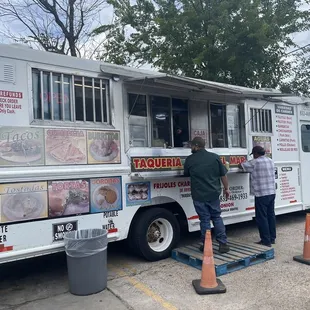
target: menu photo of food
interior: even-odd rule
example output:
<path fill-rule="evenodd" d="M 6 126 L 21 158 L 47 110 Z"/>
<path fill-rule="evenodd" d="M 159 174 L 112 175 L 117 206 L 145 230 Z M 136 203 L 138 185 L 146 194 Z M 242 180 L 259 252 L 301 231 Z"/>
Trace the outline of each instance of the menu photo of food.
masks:
<path fill-rule="evenodd" d="M 90 184 L 91 192 L 91 213 L 95 213 L 109 211 L 115 211 L 122 210 L 122 198 L 121 181 L 121 177 L 111 177 L 109 178 L 91 179 L 91 186 Z"/>
<path fill-rule="evenodd" d="M 102 163 L 100 164 L 114 163 L 116 164 L 121 162 L 120 149 L 120 131 L 87 131 L 88 157 L 88 164 L 97 164 Z"/>
<path fill-rule="evenodd" d="M 138 182 L 134 183 L 130 183 L 126 184 L 126 205 L 128 206 L 139 205 L 143 204 L 148 203 L 151 201 L 151 195 L 150 182 L 146 182 L 140 183 L 142 182 Z"/>
<path fill-rule="evenodd" d="M 5 223 L 16 222 L 38 219 L 47 217 L 47 186 L 46 182 L 37 182 L 33 183 L 24 183 L 4 184 L 0 185 L 1 201 L 1 223 Z"/>
<path fill-rule="evenodd" d="M 49 181 L 48 184 L 48 197 L 49 217 L 59 217 L 73 215 L 84 214 L 89 213 L 90 208 L 89 197 L 89 180 L 83 180 Z"/>
<path fill-rule="evenodd" d="M 269 136 L 253 136 L 253 147 L 258 146 L 260 146 L 264 148 L 267 156 L 272 157 L 272 148 L 271 137 Z"/>
<path fill-rule="evenodd" d="M 0 166 L 29 166 L 44 165 L 44 148 L 43 133 L 43 129 L 38 128 L 34 128 L 26 127 L 28 128 L 18 127 L 2 127 L 0 130 Z"/>
<path fill-rule="evenodd" d="M 86 130 L 59 129 L 45 129 L 45 143 L 46 165 L 62 165 L 83 164 L 87 164 L 86 137 Z"/>

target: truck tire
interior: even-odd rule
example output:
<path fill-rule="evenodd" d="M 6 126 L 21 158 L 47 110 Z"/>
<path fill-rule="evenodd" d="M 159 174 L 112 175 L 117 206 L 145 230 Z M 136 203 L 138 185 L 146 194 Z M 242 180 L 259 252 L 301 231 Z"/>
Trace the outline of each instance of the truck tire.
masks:
<path fill-rule="evenodd" d="M 168 210 L 161 208 L 153 208 L 140 213 L 139 216 L 135 220 L 129 238 L 130 246 L 134 251 L 136 253 L 149 261 L 156 261 L 167 258 L 171 255 L 171 251 L 178 243 L 180 236 L 180 227 L 177 218 Z"/>

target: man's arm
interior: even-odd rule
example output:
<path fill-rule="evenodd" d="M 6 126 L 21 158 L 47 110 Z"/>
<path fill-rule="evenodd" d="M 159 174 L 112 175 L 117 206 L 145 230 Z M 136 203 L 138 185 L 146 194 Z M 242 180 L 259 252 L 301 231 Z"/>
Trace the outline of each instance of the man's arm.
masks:
<path fill-rule="evenodd" d="M 228 179 L 226 175 L 224 176 L 222 176 L 221 179 L 222 183 L 224 187 L 223 195 L 224 194 L 225 196 L 227 200 L 230 196 L 230 192 L 229 190 Z"/>
<path fill-rule="evenodd" d="M 252 159 L 251 161 L 247 161 L 240 164 L 239 163 L 239 168 L 244 170 L 244 171 L 249 173 L 253 172 L 254 168 L 254 162 Z"/>
<path fill-rule="evenodd" d="M 228 179 L 226 175 L 224 176 L 222 176 L 221 179 L 224 189 L 224 190 L 228 190 L 229 186 L 228 183 Z"/>

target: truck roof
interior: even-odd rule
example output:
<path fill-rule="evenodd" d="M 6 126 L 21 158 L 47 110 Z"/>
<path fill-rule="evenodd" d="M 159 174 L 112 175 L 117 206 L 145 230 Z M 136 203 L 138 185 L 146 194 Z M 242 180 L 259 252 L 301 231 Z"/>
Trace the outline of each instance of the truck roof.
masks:
<path fill-rule="evenodd" d="M 205 89 L 210 89 L 218 92 L 239 95 L 242 97 L 267 98 L 282 97 L 297 97 L 292 94 L 285 94 L 278 90 L 272 89 L 256 89 L 216 82 L 181 76 L 172 75 L 152 70 L 148 70 L 112 64 L 100 61 L 85 59 L 38 50 L 33 49 L 25 45 L 15 44 L 0 44 L 0 57 L 39 63 L 53 66 L 57 63 L 57 67 L 72 68 L 77 71 L 79 70 L 97 72 L 109 76 L 118 75 L 124 77 L 127 82 L 136 81 L 142 81 L 146 79 L 156 80 L 160 80 L 165 83 L 175 83 L 180 87 L 184 86 L 191 87 L 201 91 Z"/>

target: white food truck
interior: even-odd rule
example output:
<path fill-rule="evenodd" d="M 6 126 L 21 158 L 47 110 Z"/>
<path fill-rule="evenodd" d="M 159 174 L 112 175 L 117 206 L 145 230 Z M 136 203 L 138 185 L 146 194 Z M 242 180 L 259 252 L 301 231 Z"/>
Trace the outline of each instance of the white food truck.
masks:
<path fill-rule="evenodd" d="M 191 151 L 186 142 L 199 135 L 206 140 L 207 149 L 220 155 L 224 163 L 229 166 L 228 176 L 231 195 L 227 201 L 221 196 L 221 204 L 225 225 L 250 220 L 254 217 L 253 197 L 249 196 L 249 174 L 239 172 L 238 164 L 248 158 L 253 145 L 262 145 L 275 162 L 277 191 L 276 202 L 276 214 L 282 214 L 310 208 L 310 190 L 306 188 L 310 169 L 310 114 L 309 101 L 298 97 L 288 96 L 270 89 L 253 89 L 135 69 L 34 50 L 27 47 L 12 45 L 0 45 L 0 263 L 63 251 L 63 237 L 66 232 L 79 229 L 98 228 L 107 229 L 109 241 L 128 240 L 131 247 L 146 259 L 152 261 L 168 257 L 172 248 L 177 245 L 181 229 L 186 229 L 191 232 L 199 230 L 199 220 L 192 203 L 189 178 L 182 177 L 184 161 Z"/>

